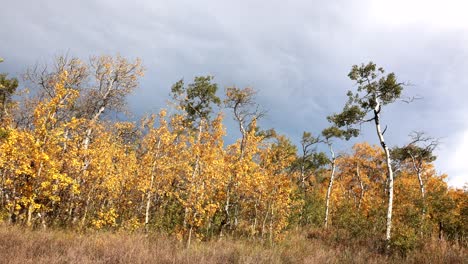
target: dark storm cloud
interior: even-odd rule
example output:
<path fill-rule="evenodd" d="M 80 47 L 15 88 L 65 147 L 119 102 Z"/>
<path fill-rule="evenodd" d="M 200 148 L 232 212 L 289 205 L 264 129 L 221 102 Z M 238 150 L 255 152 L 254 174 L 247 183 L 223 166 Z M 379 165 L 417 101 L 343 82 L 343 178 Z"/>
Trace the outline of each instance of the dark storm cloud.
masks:
<path fill-rule="evenodd" d="M 468 110 L 465 100 L 468 83 L 468 28 L 459 23 L 449 24 L 441 17 L 433 17 L 429 21 L 421 8 L 417 14 L 408 11 L 399 17 L 394 17 L 393 11 L 378 7 L 370 1 L 341 1 L 192 1 L 11 1 L 2 5 L 0 55 L 7 60 L 0 65 L 0 71 L 19 75 L 28 65 L 45 61 L 58 54 L 67 52 L 71 55 L 85 58 L 91 55 L 119 53 L 128 57 L 141 57 L 147 70 L 140 89 L 130 100 L 131 108 L 137 115 L 164 107 L 171 84 L 181 78 L 189 81 L 196 75 L 213 74 L 221 88 L 233 85 L 241 87 L 251 86 L 259 91 L 258 100 L 269 112 L 262 126 L 273 127 L 297 141 L 304 129 L 317 133 L 327 125 L 325 116 L 340 110 L 345 100 L 344 93 L 354 85 L 346 77 L 351 65 L 372 60 L 390 71 L 395 71 L 401 80 L 411 82 L 406 95 L 421 95 L 425 98 L 409 105 L 401 104 L 387 108 L 383 115 L 383 121 L 389 125 L 387 136 L 390 144 L 403 144 L 412 130 L 424 130 L 435 137 L 442 137 L 444 144 L 439 151 L 438 169 L 451 175 L 453 184 L 461 185 L 465 182 L 468 168 L 455 162 L 468 143 L 462 143 L 468 130 L 466 121 Z M 365 128 L 363 139 L 376 143 L 373 128 Z"/>

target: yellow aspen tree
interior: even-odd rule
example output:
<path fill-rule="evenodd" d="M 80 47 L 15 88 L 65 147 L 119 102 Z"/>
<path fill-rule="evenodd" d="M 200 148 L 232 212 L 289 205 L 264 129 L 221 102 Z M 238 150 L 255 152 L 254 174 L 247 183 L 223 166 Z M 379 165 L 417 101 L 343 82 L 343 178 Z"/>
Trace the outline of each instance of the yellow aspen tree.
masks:
<path fill-rule="evenodd" d="M 393 195 L 394 173 L 389 148 L 384 138 L 385 131 L 381 127 L 381 114 L 383 106 L 393 103 L 398 100 L 401 96 L 404 84 L 397 81 L 396 75 L 392 73 L 384 75 L 385 71 L 381 68 L 377 68 L 376 64 L 369 62 L 368 64 L 354 65 L 348 75 L 350 79 L 357 83 L 357 92 L 348 91 L 348 101 L 345 105 L 342 112 L 328 117 L 328 120 L 332 122 L 338 127 L 346 129 L 347 132 L 354 136 L 358 135 L 360 131 L 359 125 L 365 122 L 374 122 L 375 127 L 378 138 L 386 157 L 387 173 L 388 191 L 385 239 L 386 243 L 386 249 L 390 250 L 391 238 L 393 203 Z M 365 117 L 370 114 L 370 119 Z"/>
<path fill-rule="evenodd" d="M 352 153 L 342 154 L 337 160 L 337 175 L 335 189 L 331 197 L 331 199 L 335 205 L 331 213 L 331 219 L 335 219 L 335 227 L 347 229 L 358 236 L 366 235 L 365 233 L 377 234 L 384 230 L 385 190 L 385 174 L 381 173 L 386 170 L 384 168 L 383 152 L 379 147 L 370 145 L 366 143 L 359 143 L 354 145 Z M 366 223 L 374 223 L 370 226 L 366 226 Z M 352 225 L 359 224 L 360 226 Z"/>
<path fill-rule="evenodd" d="M 265 193 L 263 187 L 266 181 L 265 176 L 260 167 L 260 162 L 261 146 L 265 144 L 262 142 L 263 138 L 256 133 L 256 120 L 254 119 L 251 123 L 244 140 L 244 148 L 242 152 L 241 148 L 242 141 L 238 140 L 235 144 L 228 146 L 226 158 L 227 173 L 229 174 L 229 178 L 227 184 L 231 184 L 230 189 L 231 198 L 234 198 L 230 202 L 234 209 L 230 220 L 231 222 L 230 227 L 232 232 L 236 232 L 240 234 L 248 234 L 252 236 L 259 234 L 259 229 L 261 225 L 260 219 L 263 206 L 262 199 Z M 243 154 L 241 159 L 238 158 L 241 153 Z"/>
<path fill-rule="evenodd" d="M 171 186 L 177 174 L 177 168 L 180 168 L 180 163 L 179 158 L 184 158 L 183 153 L 185 145 L 181 145 L 178 133 L 171 131 L 168 123 L 166 120 L 166 110 L 160 110 L 159 117 L 158 127 L 154 128 L 156 116 L 152 116 L 148 119 L 144 121 L 144 128 L 148 130 L 142 140 L 141 153 L 139 159 L 139 187 L 145 196 L 144 201 L 144 220 L 145 230 L 148 231 L 148 226 L 151 220 L 151 215 L 156 210 L 152 210 L 154 203 L 164 197 L 171 197 L 174 191 Z M 173 120 L 175 124 L 177 121 Z"/>
<path fill-rule="evenodd" d="M 224 128 L 222 124 L 222 116 L 218 114 L 218 117 L 212 122 L 210 127 L 206 127 L 200 135 L 200 140 L 192 141 L 189 145 L 191 149 L 189 152 L 194 153 L 194 157 L 191 158 L 191 164 L 198 164 L 187 173 L 185 179 L 187 189 L 181 200 L 184 206 L 186 214 L 184 226 L 187 233 L 187 245 L 189 246 L 194 233 L 200 237 L 202 228 L 209 224 L 213 216 L 220 209 L 220 200 L 216 199 L 222 194 L 225 187 L 224 180 L 224 153 L 222 136 L 224 135 Z M 194 174 L 193 170 L 194 168 L 198 169 Z"/>
<path fill-rule="evenodd" d="M 217 84 L 212 82 L 213 76 L 194 77 L 194 82 L 185 86 L 183 80 L 176 82 L 171 89 L 173 99 L 179 103 L 179 107 L 184 113 L 186 127 L 188 128 L 188 133 L 192 135 L 189 139 L 189 145 L 194 156 L 193 167 L 189 176 L 185 179 L 188 184 L 188 194 L 192 193 L 194 189 L 200 187 L 194 185 L 201 172 L 200 166 L 203 143 L 203 131 L 207 129 L 211 124 L 210 118 L 212 114 L 214 106 L 220 106 L 221 100 L 216 96 L 217 88 Z M 190 246 L 191 236 L 192 235 L 194 219 L 197 214 L 194 209 L 193 204 L 189 206 L 185 206 L 184 219 L 184 229 L 188 229 L 187 246 Z M 201 221 L 195 221 L 198 223 Z"/>
<path fill-rule="evenodd" d="M 262 223 L 262 236 L 268 233 L 268 237 L 271 243 L 288 224 L 288 219 L 292 211 L 293 206 L 291 197 L 294 186 L 293 179 L 290 174 L 291 165 L 296 158 L 296 148 L 288 139 L 283 136 L 277 136 L 275 142 L 263 151 L 261 159 L 261 166 L 266 176 L 264 183 L 265 187 L 264 199 L 266 206 L 263 216 Z"/>
<path fill-rule="evenodd" d="M 223 102 L 225 107 L 232 110 L 232 112 L 234 119 L 237 123 L 241 137 L 237 145 L 238 153 L 233 156 L 231 160 L 232 165 L 236 166 L 238 162 L 242 164 L 247 144 L 250 144 L 249 132 L 260 118 L 264 116 L 264 111 L 260 110 L 260 106 L 255 101 L 256 91 L 249 87 L 241 89 L 236 87 L 228 87 L 225 91 L 225 99 Z M 221 221 L 220 231 L 220 236 L 223 236 L 223 229 L 228 228 L 232 231 L 235 227 L 232 225 L 237 225 L 237 215 L 239 211 L 238 194 L 235 190 L 238 187 L 237 176 L 238 169 L 233 169 L 229 175 L 226 187 L 226 199 L 223 206 L 224 208 L 224 215 Z"/>
<path fill-rule="evenodd" d="M 67 78 L 67 72 L 64 72 L 54 86 L 54 97 L 44 100 L 37 104 L 34 113 L 34 125 L 32 130 L 16 129 L 6 141 L 15 142 L 14 145 L 8 144 L 3 145 L 2 147 L 21 148 L 16 150 L 12 149 L 4 150 L 11 153 L 10 158 L 13 163 L 27 170 L 13 172 L 13 173 L 22 178 L 21 188 L 25 190 L 20 192 L 22 197 L 16 197 L 19 203 L 15 202 L 14 210 L 20 210 L 25 211 L 25 219 L 22 220 L 28 225 L 32 225 L 33 218 L 39 217 L 42 223 L 45 227 L 45 215 L 50 209 L 51 203 L 59 202 L 60 198 L 57 194 L 59 189 L 62 189 L 72 184 L 71 179 L 67 174 L 61 172 L 62 168 L 63 160 L 59 158 L 62 152 L 63 144 L 63 134 L 67 124 L 59 123 L 56 115 L 62 110 L 70 107 L 78 96 L 78 92 L 72 89 L 67 89 L 65 85 Z M 19 160 L 23 160 L 24 164 L 18 164 Z"/>
<path fill-rule="evenodd" d="M 424 177 L 426 163 L 430 163 L 436 160 L 436 157 L 433 153 L 439 144 L 438 140 L 427 136 L 422 132 L 413 132 L 410 136 L 412 141 L 408 144 L 400 148 L 397 147 L 392 149 L 392 155 L 397 162 L 409 164 L 410 168 L 418 179 L 421 199 L 421 227 L 420 234 L 422 238 L 424 235 L 424 227 L 426 220 L 426 208 L 427 206 L 425 200 L 426 191 L 425 184 L 426 180 Z"/>
<path fill-rule="evenodd" d="M 125 220 L 132 218 L 127 211 L 136 201 L 132 191 L 137 182 L 137 169 L 138 165 L 134 143 L 126 140 L 126 133 L 130 131 L 135 131 L 135 124 L 127 122 L 114 123 L 110 131 L 101 131 L 95 142 L 90 146 L 89 153 L 91 160 L 98 162 L 90 164 L 85 178 L 83 178 L 85 186 L 83 188 L 86 199 L 82 207 L 83 212 L 81 216 L 82 226 L 86 226 L 88 222 L 86 217 L 91 216 L 90 222 L 97 228 L 110 227 L 116 227 L 124 224 Z"/>

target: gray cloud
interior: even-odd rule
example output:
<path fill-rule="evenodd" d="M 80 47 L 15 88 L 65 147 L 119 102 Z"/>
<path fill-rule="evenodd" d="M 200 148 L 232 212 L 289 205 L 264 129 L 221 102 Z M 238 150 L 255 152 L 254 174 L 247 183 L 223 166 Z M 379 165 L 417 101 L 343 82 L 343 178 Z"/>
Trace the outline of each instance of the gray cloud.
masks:
<path fill-rule="evenodd" d="M 468 128 L 467 121 L 468 109 L 464 100 L 468 83 L 468 21 L 455 14 L 453 19 L 447 19 L 450 12 L 461 8 L 462 2 L 451 0 L 453 9 L 443 9 L 435 14 L 438 6 L 430 1 L 415 13 L 408 9 L 411 5 L 400 6 L 401 12 L 394 13 L 401 1 L 396 1 L 394 9 L 376 6 L 373 1 L 237 1 L 228 3 L 221 1 L 32 1 L 18 0 L 2 4 L 0 54 L 6 61 L 0 65 L 0 71 L 19 75 L 28 65 L 45 61 L 58 54 L 65 52 L 85 58 L 90 55 L 119 53 L 125 56 L 142 58 L 147 70 L 140 89 L 130 100 L 131 109 L 137 114 L 154 111 L 165 105 L 170 85 L 181 77 L 190 80 L 197 75 L 213 74 L 221 87 L 233 85 L 254 87 L 259 91 L 258 100 L 270 113 L 261 125 L 275 128 L 297 141 L 303 130 L 318 132 L 327 125 L 325 116 L 340 110 L 345 100 L 344 92 L 354 86 L 346 77 L 351 65 L 372 60 L 413 85 L 407 88 L 407 95 L 423 95 L 424 99 L 409 105 L 401 104 L 388 107 L 383 114 L 383 121 L 389 125 L 387 136 L 390 144 L 403 144 L 412 130 L 424 130 L 435 137 L 443 137 L 444 144 L 439 151 L 438 169 L 451 175 L 451 183 L 459 185 L 467 181 L 468 166 L 455 166 L 452 151 L 459 148 Z M 373 128 L 366 128 L 362 138 L 376 144 Z"/>

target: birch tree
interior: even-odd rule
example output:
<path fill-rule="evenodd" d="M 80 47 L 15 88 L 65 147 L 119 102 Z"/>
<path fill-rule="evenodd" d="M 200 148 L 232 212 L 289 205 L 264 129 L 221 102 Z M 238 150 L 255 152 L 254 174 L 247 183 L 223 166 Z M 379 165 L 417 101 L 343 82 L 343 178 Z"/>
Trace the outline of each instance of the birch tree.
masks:
<path fill-rule="evenodd" d="M 330 153 L 330 159 L 329 161 L 331 166 L 330 173 L 330 177 L 326 195 L 325 216 L 324 220 L 324 224 L 325 228 L 328 228 L 329 213 L 330 201 L 330 197 L 332 190 L 334 181 L 336 166 L 336 157 L 331 139 L 332 137 L 336 135 L 337 130 L 333 130 L 329 129 L 331 130 L 324 130 L 323 134 L 325 135 L 325 139 L 324 141 L 327 145 L 329 149 Z"/>
<path fill-rule="evenodd" d="M 320 144 L 320 137 L 315 137 L 309 132 L 304 132 L 300 142 L 301 146 L 301 155 L 297 163 L 298 168 L 300 173 L 298 182 L 304 193 L 305 192 L 306 186 L 306 182 L 311 175 L 310 170 L 315 169 L 323 165 L 324 157 L 323 153 L 321 152 L 318 153 L 316 147 L 319 142 Z"/>
<path fill-rule="evenodd" d="M 82 103 L 83 115 L 90 120 L 90 125 L 87 129 L 85 139 L 83 143 L 85 150 L 89 147 L 92 131 L 92 125 L 100 119 L 104 111 L 121 111 L 125 105 L 127 96 L 138 86 L 138 78 L 142 76 L 144 71 L 141 65 L 141 61 L 138 59 L 134 62 L 130 62 L 125 58 L 118 56 L 114 58 L 109 56 L 102 56 L 98 57 L 93 57 L 90 61 L 91 74 L 96 81 L 84 96 L 84 102 Z"/>
<path fill-rule="evenodd" d="M 356 82 L 357 86 L 357 91 L 347 91 L 348 100 L 341 113 L 335 114 L 327 118 L 338 127 L 343 128 L 350 133 L 357 136 L 360 131 L 360 125 L 366 122 L 374 122 L 377 135 L 381 146 L 385 152 L 387 169 L 388 203 L 386 218 L 386 226 L 385 239 L 387 249 L 390 249 L 392 222 L 393 194 L 394 177 L 391 160 L 390 151 L 384 137 L 387 126 L 383 131 L 381 125 L 381 116 L 383 107 L 394 102 L 400 98 L 404 84 L 397 81 L 396 75 L 393 73 L 385 74 L 384 68 L 378 68 L 372 61 L 367 64 L 354 65 L 348 75 L 351 80 Z"/>
<path fill-rule="evenodd" d="M 322 133 L 323 138 L 322 142 L 326 144 L 328 148 L 330 153 L 330 157 L 329 162 L 331 166 L 330 173 L 330 177 L 326 197 L 326 198 L 324 225 L 326 229 L 328 227 L 330 200 L 332 190 L 334 181 L 336 168 L 336 156 L 335 152 L 333 148 L 333 138 L 339 139 L 344 138 L 348 141 L 353 135 L 353 133 L 345 130 L 341 130 L 337 127 L 333 126 L 323 130 Z"/>
<path fill-rule="evenodd" d="M 185 120 L 183 120 L 188 131 L 190 133 L 197 129 L 195 141 L 191 145 L 193 155 L 195 159 L 193 163 L 193 167 L 191 175 L 187 181 L 189 185 L 188 189 L 196 190 L 194 183 L 196 177 L 201 174 L 200 167 L 203 141 L 202 143 L 203 128 L 207 129 L 210 124 L 210 118 L 213 113 L 213 106 L 219 106 L 221 102 L 220 98 L 216 94 L 218 88 L 217 84 L 212 82 L 213 78 L 212 76 L 201 76 L 194 78 L 194 82 L 185 86 L 184 81 L 180 80 L 173 85 L 171 89 L 172 96 L 175 101 L 179 103 L 178 107 L 182 110 L 185 115 Z M 188 228 L 189 232 L 187 240 L 187 246 L 190 246 L 192 233 L 194 225 L 188 223 L 188 220 L 195 219 L 198 213 L 196 209 L 185 206 L 184 221 L 184 227 L 189 224 Z M 191 196 L 195 193 L 191 192 L 187 195 Z"/>
<path fill-rule="evenodd" d="M 239 144 L 237 157 L 232 161 L 238 165 L 243 162 L 244 156 L 246 149 L 248 143 L 253 144 L 248 137 L 249 136 L 249 132 L 255 125 L 259 118 L 264 116 L 265 112 L 261 110 L 259 106 L 255 101 L 256 90 L 248 87 L 242 89 L 235 87 L 228 87 L 225 92 L 224 106 L 232 111 L 234 119 L 237 123 L 241 137 Z M 234 169 L 230 174 L 227 182 L 226 197 L 224 208 L 224 218 L 222 221 L 220 231 L 220 236 L 223 236 L 223 230 L 225 226 L 229 228 L 233 223 L 237 223 L 237 212 L 239 212 L 239 205 L 237 189 L 239 185 L 239 176 L 240 170 Z"/>
<path fill-rule="evenodd" d="M 440 142 L 436 139 L 426 136 L 424 132 L 414 132 L 410 135 L 411 139 L 411 143 L 399 148 L 397 147 L 392 149 L 391 153 L 393 158 L 401 162 L 409 161 L 411 169 L 415 174 L 418 180 L 421 197 L 422 204 L 421 211 L 421 219 L 423 224 L 424 224 L 427 207 L 425 199 L 426 193 L 425 180 L 423 174 L 427 163 L 430 163 L 436 160 L 436 157 L 433 153 L 437 147 Z M 424 229 L 421 229 L 421 235 L 423 234 L 422 231 Z"/>

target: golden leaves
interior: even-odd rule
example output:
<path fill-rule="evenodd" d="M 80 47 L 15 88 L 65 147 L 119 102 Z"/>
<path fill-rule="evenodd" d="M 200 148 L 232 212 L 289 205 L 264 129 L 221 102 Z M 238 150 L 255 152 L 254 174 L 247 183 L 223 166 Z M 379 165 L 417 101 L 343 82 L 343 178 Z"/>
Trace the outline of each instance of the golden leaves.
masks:
<path fill-rule="evenodd" d="M 297 158 L 295 147 L 286 137 L 275 135 L 267 139 L 258 132 L 255 117 L 248 125 L 242 139 L 227 147 L 223 141 L 226 131 L 221 113 L 213 119 L 202 120 L 200 131 L 187 127 L 186 115 L 171 115 L 165 109 L 139 122 L 105 122 L 88 113 L 75 114 L 76 101 L 83 98 L 82 90 L 73 88 L 73 79 L 82 73 L 78 70 L 74 72 L 65 71 L 50 80 L 51 96 L 43 98 L 34 105 L 34 114 L 28 127 L 16 127 L 11 120 L 2 124 L 0 139 L 0 168 L 2 189 L 5 199 L 1 214 L 24 221 L 94 228 L 160 229 L 186 239 L 190 233 L 200 239 L 225 231 L 234 234 L 279 238 L 290 222 L 309 201 L 298 195 L 297 171 L 292 170 Z M 384 156 L 381 148 L 363 143 L 354 145 L 352 153 L 341 155 L 337 160 L 337 175 L 332 200 L 335 217 L 344 206 L 352 210 L 352 217 L 358 216 L 378 222 L 385 200 L 386 185 Z M 120 106 L 125 96 L 136 87 L 138 78 L 143 72 L 139 61 L 129 62 L 120 57 L 114 58 L 104 56 L 93 59 L 92 67 L 98 85 L 93 94 L 100 99 L 111 97 L 113 106 Z M 465 194 L 448 189 L 443 176 L 437 175 L 432 164 L 424 164 L 422 177 L 427 186 L 428 211 L 437 219 L 461 218 Z M 414 219 L 413 214 L 420 203 L 418 183 L 407 164 L 402 164 L 395 179 L 395 214 L 398 221 Z M 305 189 L 314 191 L 314 195 L 323 195 L 326 188 L 322 173 L 329 173 L 321 167 Z M 242 89 L 227 89 L 230 102 L 251 103 L 252 89 Z M 400 232 L 406 234 L 407 226 L 403 226 Z M 349 217 L 342 213 L 341 218 Z"/>

